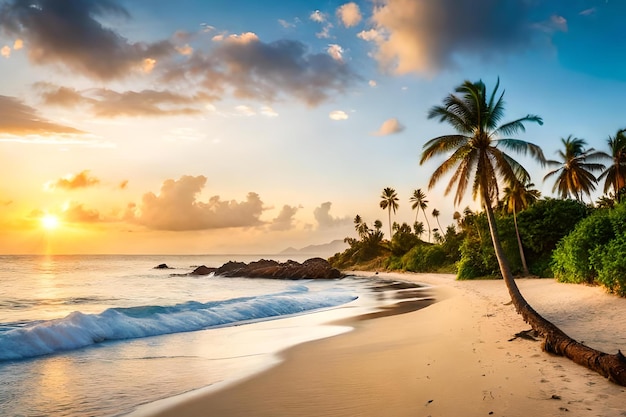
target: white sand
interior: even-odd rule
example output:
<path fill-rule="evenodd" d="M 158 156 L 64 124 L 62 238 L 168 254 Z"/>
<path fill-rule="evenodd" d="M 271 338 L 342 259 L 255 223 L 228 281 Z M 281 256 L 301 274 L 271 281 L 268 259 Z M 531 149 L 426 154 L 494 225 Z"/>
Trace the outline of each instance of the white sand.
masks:
<path fill-rule="evenodd" d="M 548 355 L 540 350 L 540 343 L 519 338 L 509 341 L 515 333 L 531 328 L 514 312 L 503 281 L 455 281 L 453 275 L 415 274 L 380 274 L 384 276 L 422 282 L 435 286 L 443 300 L 420 311 L 357 322 L 355 331 L 335 337 L 303 344 L 287 350 L 280 365 L 231 387 L 186 401 L 155 414 L 159 416 L 185 417 L 204 416 L 331 417 L 378 416 L 402 417 L 543 416 L 626 416 L 626 388 L 612 384 L 602 377 L 564 358 Z M 534 308 L 573 337 L 595 348 L 613 353 L 619 348 L 626 352 L 626 300 L 608 295 L 599 288 L 557 283 L 548 279 L 518 281 L 521 291 Z"/>

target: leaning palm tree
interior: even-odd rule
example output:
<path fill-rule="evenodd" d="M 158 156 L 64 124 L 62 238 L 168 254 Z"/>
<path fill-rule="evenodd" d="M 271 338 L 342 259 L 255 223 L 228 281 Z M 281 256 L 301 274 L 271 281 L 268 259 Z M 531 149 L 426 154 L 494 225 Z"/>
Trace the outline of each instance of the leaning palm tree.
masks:
<path fill-rule="evenodd" d="M 544 181 L 550 177 L 557 176 L 552 191 L 557 191 L 562 199 L 572 197 L 581 202 L 583 198 L 583 194 L 587 194 L 591 199 L 591 192 L 595 190 L 595 186 L 598 180 L 593 174 L 594 171 L 601 171 L 606 168 L 603 164 L 587 162 L 596 159 L 606 158 L 608 155 L 603 152 L 597 151 L 593 148 L 585 150 L 586 140 L 569 135 L 567 138 L 560 138 L 564 148 L 557 152 L 561 160 L 557 161 L 553 160 L 547 161 L 548 165 L 555 168 L 544 176 Z"/>
<path fill-rule="evenodd" d="M 523 154 L 529 154 L 540 161 L 545 161 L 541 148 L 529 142 L 507 137 L 516 133 L 525 131 L 524 122 L 542 123 L 542 119 L 534 114 L 500 125 L 504 112 L 503 93 L 498 95 L 499 80 L 490 96 L 483 82 L 465 82 L 444 99 L 443 105 L 432 107 L 427 116 L 451 124 L 457 133 L 433 138 L 425 144 L 420 163 L 424 163 L 434 157 L 443 155 L 448 157 L 432 174 L 429 184 L 430 189 L 447 173 L 453 173 L 445 191 L 447 195 L 456 184 L 455 204 L 460 203 L 472 178 L 472 189 L 474 198 L 479 196 L 486 213 L 493 245 L 500 269 L 515 308 L 532 327 L 545 338 L 543 346 L 546 351 L 563 355 L 626 386 L 626 359 L 621 353 L 610 355 L 594 350 L 575 341 L 537 313 L 525 300 L 518 288 L 500 243 L 492 206 L 499 193 L 499 179 L 509 183 L 516 178 L 529 178 L 527 171 L 502 149 L 510 150 Z"/>
<path fill-rule="evenodd" d="M 424 215 L 427 225 L 429 235 L 428 239 L 429 243 L 431 239 L 431 230 L 427 215 L 426 216 L 425 209 L 427 208 L 428 200 L 426 200 L 426 194 L 420 189 L 413 190 L 413 194 L 410 198 L 410 202 L 412 202 L 412 209 L 416 210 L 416 223 L 420 208 Z"/>
<path fill-rule="evenodd" d="M 610 135 L 607 142 L 611 153 L 607 155 L 611 158 L 612 163 L 598 178 L 598 180 L 605 178 L 604 193 L 607 194 L 612 187 L 616 201 L 618 198 L 619 191 L 626 186 L 626 129 L 622 129 L 617 131 L 616 135 L 612 137 Z"/>
<path fill-rule="evenodd" d="M 516 216 L 518 211 L 526 208 L 535 202 L 540 198 L 541 193 L 535 189 L 530 189 L 535 185 L 527 180 L 520 181 L 516 179 L 503 190 L 503 207 L 506 212 L 513 214 L 514 224 L 523 271 L 525 277 L 530 275 L 527 264 L 520 235 Z"/>
<path fill-rule="evenodd" d="M 398 207 L 398 199 L 396 191 L 393 188 L 385 187 L 381 195 L 380 207 L 384 210 L 387 209 L 388 211 L 389 223 L 390 235 L 389 239 L 391 242 L 392 235 L 391 212 L 393 209 L 394 215 Z"/>

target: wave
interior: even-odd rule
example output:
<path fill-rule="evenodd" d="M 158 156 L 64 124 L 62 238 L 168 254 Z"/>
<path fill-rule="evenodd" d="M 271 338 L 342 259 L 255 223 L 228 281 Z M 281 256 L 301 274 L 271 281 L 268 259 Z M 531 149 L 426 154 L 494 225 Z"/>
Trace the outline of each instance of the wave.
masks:
<path fill-rule="evenodd" d="M 76 311 L 61 319 L 32 323 L 0 333 L 0 361 L 23 359 L 86 347 L 100 342 L 140 338 L 159 335 L 193 331 L 214 327 L 239 324 L 297 314 L 325 308 L 334 307 L 355 300 L 356 296 L 344 290 L 332 289 L 310 292 L 307 286 L 297 285 L 284 292 L 252 297 L 246 297 L 205 303 L 194 301 L 168 306 L 142 306 L 126 308 L 110 308 L 98 314 L 86 314 Z"/>

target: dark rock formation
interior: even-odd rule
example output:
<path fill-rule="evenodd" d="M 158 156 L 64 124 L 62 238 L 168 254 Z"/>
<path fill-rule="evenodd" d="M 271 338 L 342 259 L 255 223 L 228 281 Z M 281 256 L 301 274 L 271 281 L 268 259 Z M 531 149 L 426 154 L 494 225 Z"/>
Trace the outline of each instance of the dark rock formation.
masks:
<path fill-rule="evenodd" d="M 170 268 L 167 264 L 163 263 L 161 264 L 160 264 L 154 267 L 153 269 L 170 269 Z"/>
<path fill-rule="evenodd" d="M 247 264 L 242 262 L 229 262 L 210 272 L 215 272 L 215 275 L 226 277 L 270 278 L 287 279 L 332 279 L 341 278 L 343 275 L 337 268 L 332 268 L 326 260 L 321 258 L 313 258 L 301 263 L 290 260 L 282 263 L 272 260 L 261 260 Z"/>
<path fill-rule="evenodd" d="M 204 265 L 201 265 L 197 267 L 189 274 L 192 275 L 207 275 L 213 272 L 215 272 L 216 268 L 211 268 Z"/>

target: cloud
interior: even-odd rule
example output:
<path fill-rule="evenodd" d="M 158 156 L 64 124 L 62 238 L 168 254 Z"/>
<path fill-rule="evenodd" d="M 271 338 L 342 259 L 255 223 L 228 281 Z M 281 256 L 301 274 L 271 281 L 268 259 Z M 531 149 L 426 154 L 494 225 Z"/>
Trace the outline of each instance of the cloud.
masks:
<path fill-rule="evenodd" d="M 213 196 L 206 202 L 199 201 L 198 196 L 206 184 L 207 178 L 203 176 L 183 176 L 178 180 L 169 179 L 164 182 L 158 195 L 151 192 L 144 194 L 140 206 L 129 205 L 126 217 L 151 229 L 177 231 L 213 229 L 235 227 L 249 227 L 258 226 L 262 224 L 259 218 L 265 208 L 257 193 L 249 192 L 245 201 L 239 202 L 234 200 L 228 201 L 222 201 L 219 196 Z"/>
<path fill-rule="evenodd" d="M 344 50 L 343 49 L 340 45 L 336 44 L 330 44 L 327 49 L 327 52 L 334 60 L 342 62 L 343 60 L 343 54 Z"/>
<path fill-rule="evenodd" d="M 256 115 L 256 111 L 252 108 L 250 106 L 244 105 L 239 105 L 235 107 L 235 111 L 239 114 L 245 116 L 252 116 Z"/>
<path fill-rule="evenodd" d="M 23 48 L 23 40 L 18 38 L 18 39 L 15 40 L 13 47 L 14 50 L 19 50 Z"/>
<path fill-rule="evenodd" d="M 67 209 L 63 211 L 63 220 L 67 222 L 78 223 L 98 223 L 103 221 L 100 214 L 97 210 L 93 209 L 86 209 L 83 204 L 72 202 Z"/>
<path fill-rule="evenodd" d="M 268 117 L 278 117 L 279 115 L 272 107 L 268 106 L 262 106 L 260 110 L 260 113 L 265 116 Z"/>
<path fill-rule="evenodd" d="M 309 19 L 318 23 L 322 23 L 326 22 L 327 18 L 326 14 L 319 11 L 320 10 L 316 10 L 309 15 Z"/>
<path fill-rule="evenodd" d="M 98 185 L 101 181 L 97 178 L 89 175 L 89 170 L 85 170 L 77 174 L 69 174 L 65 176 L 54 181 L 51 181 L 45 184 L 44 188 L 48 190 L 60 189 L 69 190 L 73 190 L 82 188 L 86 188 Z"/>
<path fill-rule="evenodd" d="M 362 17 L 359 7 L 356 3 L 352 2 L 343 5 L 339 7 L 336 11 L 337 16 L 338 16 L 345 27 L 349 27 L 356 26 L 361 21 Z"/>
<path fill-rule="evenodd" d="M 345 62 L 336 60 L 325 53 L 310 53 L 306 44 L 293 40 L 281 40 L 269 43 L 262 42 L 256 35 L 249 33 L 237 36 L 231 35 L 214 42 L 212 50 L 206 53 L 195 52 L 187 61 L 170 68 L 163 76 L 163 81 L 167 83 L 177 81 L 205 89 L 210 95 L 220 97 L 230 92 L 237 98 L 262 100 L 267 103 L 279 100 L 285 96 L 295 97 L 311 106 L 315 106 L 328 99 L 331 95 L 344 92 L 357 81 L 361 79 Z"/>
<path fill-rule="evenodd" d="M 373 88 L 374 87 L 378 86 L 377 85 L 377 82 L 374 80 L 369 80 L 368 85 Z"/>
<path fill-rule="evenodd" d="M 135 70 L 141 69 L 145 59 L 156 59 L 176 53 L 174 47 L 169 41 L 150 43 L 134 43 L 123 37 L 113 30 L 102 25 L 96 18 L 130 18 L 128 11 L 115 0 L 38 0 L 34 2 L 19 0 L 4 2 L 0 9 L 0 26 L 6 35 L 20 37 L 27 45 L 28 54 L 31 61 L 39 65 L 60 64 L 73 71 L 86 76 L 103 80 L 122 78 Z"/>
<path fill-rule="evenodd" d="M 341 217 L 334 217 L 330 215 L 330 211 L 332 203 L 330 202 L 326 202 L 319 205 L 321 206 L 314 209 L 314 217 L 318 224 L 318 228 L 322 229 L 326 229 L 345 225 L 350 223 L 351 221 L 349 217 L 339 218 Z"/>
<path fill-rule="evenodd" d="M 385 121 L 377 131 L 372 134 L 379 136 L 383 136 L 397 133 L 402 132 L 405 128 L 396 118 L 392 118 Z"/>
<path fill-rule="evenodd" d="M 0 49 L 0 55 L 6 58 L 9 58 L 11 54 L 11 48 L 8 46 L 6 45 L 1 48 Z"/>
<path fill-rule="evenodd" d="M 82 134 L 83 132 L 77 129 L 48 121 L 38 115 L 37 111 L 33 108 L 24 104 L 16 98 L 0 95 L 0 131 L 0 135 L 4 134 L 24 136 L 25 135 L 39 135 L 46 136 L 62 134 Z"/>
<path fill-rule="evenodd" d="M 329 118 L 333 120 L 339 121 L 342 120 L 347 120 L 349 117 L 347 113 L 343 111 L 339 110 L 334 110 L 336 111 L 331 111 L 329 114 Z"/>
<path fill-rule="evenodd" d="M 37 83 L 36 86 L 40 91 L 45 104 L 73 108 L 85 105 L 94 116 L 107 118 L 122 117 L 146 117 L 182 115 L 194 115 L 202 113 L 204 105 L 215 98 L 200 93 L 194 96 L 187 96 L 169 91 L 150 90 L 117 92 L 117 91 L 101 88 L 96 88 L 83 91 L 79 91 L 73 88 L 58 86 L 48 83 Z"/>
<path fill-rule="evenodd" d="M 270 225 L 270 230 L 279 231 L 289 230 L 293 228 L 294 222 L 294 215 L 298 212 L 298 207 L 293 207 L 288 205 L 284 205 L 277 217 L 273 219 L 272 223 Z"/>
<path fill-rule="evenodd" d="M 129 181 L 130 180 L 123 180 L 118 184 L 118 188 L 122 190 L 126 189 L 128 185 Z"/>
<path fill-rule="evenodd" d="M 383 67 L 399 74 L 414 73 L 430 74 L 457 65 L 456 59 L 461 56 L 489 58 L 494 56 L 513 53 L 530 47 L 537 34 L 533 28 L 529 16 L 529 10 L 533 3 L 526 0 L 514 0 L 503 2 L 491 0 L 385 0 L 374 8 L 372 19 L 376 32 L 361 32 L 360 36 L 376 42 L 375 57 Z M 468 16 L 482 16 L 479 20 Z"/>
<path fill-rule="evenodd" d="M 283 19 L 278 19 L 278 22 L 283 28 L 288 29 L 295 28 L 297 24 L 289 22 Z"/>

